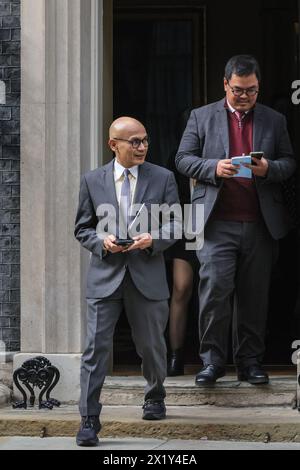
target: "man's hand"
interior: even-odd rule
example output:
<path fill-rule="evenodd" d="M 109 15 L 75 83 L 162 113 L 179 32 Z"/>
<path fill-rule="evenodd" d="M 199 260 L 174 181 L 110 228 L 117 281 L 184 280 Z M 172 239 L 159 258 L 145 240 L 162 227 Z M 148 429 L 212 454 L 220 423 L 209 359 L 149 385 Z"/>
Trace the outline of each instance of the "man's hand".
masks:
<path fill-rule="evenodd" d="M 254 157 L 252 157 L 253 161 L 257 164 L 256 165 L 246 164 L 243 165 L 245 166 L 252 170 L 252 171 L 255 176 L 264 177 L 267 175 L 269 164 L 268 165 L 268 160 L 263 157 L 260 159 L 258 159 Z"/>
<path fill-rule="evenodd" d="M 145 233 L 138 236 L 132 238 L 136 241 L 125 251 L 131 251 L 136 249 L 140 249 L 143 250 L 151 247 L 152 246 L 153 240 L 150 234 L 149 233 Z"/>
<path fill-rule="evenodd" d="M 114 242 L 116 239 L 117 238 L 113 235 L 109 235 L 108 237 L 104 239 L 103 245 L 105 249 L 106 250 L 111 253 L 118 253 L 123 251 L 127 248 L 123 246 L 117 246 Z"/>
<path fill-rule="evenodd" d="M 230 178 L 236 174 L 237 174 L 239 169 L 239 165 L 232 165 L 231 160 L 232 159 L 223 159 L 219 161 L 217 165 L 216 172 L 217 177 L 222 178 Z"/>

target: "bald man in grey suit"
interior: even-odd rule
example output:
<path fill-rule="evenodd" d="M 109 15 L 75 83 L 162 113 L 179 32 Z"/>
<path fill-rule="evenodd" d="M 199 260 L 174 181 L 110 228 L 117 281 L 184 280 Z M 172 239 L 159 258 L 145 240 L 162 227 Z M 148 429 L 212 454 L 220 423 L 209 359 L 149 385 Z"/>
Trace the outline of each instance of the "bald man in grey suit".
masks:
<path fill-rule="evenodd" d="M 75 236 L 82 246 L 92 252 L 87 279 L 87 335 L 85 349 L 82 356 L 81 373 L 81 395 L 79 408 L 82 419 L 77 438 L 77 444 L 83 446 L 97 445 L 98 439 L 97 434 L 101 428 L 99 417 L 101 411 L 100 394 L 105 379 L 115 326 L 122 310 L 125 308 L 137 352 L 142 359 L 143 373 L 147 383 L 145 390 L 145 402 L 143 408 L 143 419 L 156 420 L 165 418 L 166 412 L 164 403 L 165 391 L 163 384 L 166 374 L 166 349 L 164 333 L 168 318 L 168 301 L 169 293 L 166 276 L 163 251 L 177 240 L 171 240 L 172 234 L 166 240 L 161 236 L 153 238 L 149 232 L 134 236 L 134 244 L 123 246 L 117 245 L 117 235 L 120 230 L 120 221 L 118 215 L 116 221 L 116 233 L 108 233 L 101 238 L 96 230 L 98 222 L 97 211 L 98 207 L 104 204 L 111 204 L 118 214 L 122 199 L 122 194 L 127 191 L 128 198 L 130 205 L 139 203 L 150 209 L 151 204 L 166 204 L 170 206 L 179 202 L 176 183 L 173 173 L 161 167 L 145 162 L 148 146 L 148 137 L 144 126 L 133 118 L 124 117 L 116 120 L 111 126 L 109 144 L 111 149 L 115 154 L 115 160 L 104 166 L 82 176 L 79 203 L 75 226 Z M 170 234 L 174 233 L 175 227 L 179 222 L 175 217 L 169 221 Z"/>

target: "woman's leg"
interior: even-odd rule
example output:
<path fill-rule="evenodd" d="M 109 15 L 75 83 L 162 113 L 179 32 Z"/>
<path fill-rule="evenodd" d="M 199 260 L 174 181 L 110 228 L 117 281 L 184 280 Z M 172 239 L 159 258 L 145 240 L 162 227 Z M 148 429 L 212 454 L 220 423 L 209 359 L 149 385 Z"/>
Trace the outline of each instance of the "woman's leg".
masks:
<path fill-rule="evenodd" d="M 178 373 L 183 373 L 183 348 L 185 339 L 187 319 L 188 307 L 193 288 L 193 269 L 191 265 L 188 261 L 176 258 L 173 262 L 173 288 L 170 306 L 169 327 L 169 340 L 171 352 L 171 360 L 169 366 L 169 376 Z"/>

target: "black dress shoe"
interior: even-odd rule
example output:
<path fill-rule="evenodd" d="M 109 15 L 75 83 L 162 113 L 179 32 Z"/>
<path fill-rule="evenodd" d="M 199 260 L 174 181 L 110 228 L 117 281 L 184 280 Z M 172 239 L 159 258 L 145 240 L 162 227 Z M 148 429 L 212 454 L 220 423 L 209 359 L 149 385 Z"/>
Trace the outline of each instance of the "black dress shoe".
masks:
<path fill-rule="evenodd" d="M 101 429 L 101 425 L 98 416 L 83 416 L 81 422 L 80 428 L 77 434 L 76 438 L 76 442 L 78 446 L 85 446 L 89 447 L 98 445 L 99 441 L 97 435 Z"/>
<path fill-rule="evenodd" d="M 214 384 L 218 378 L 224 377 L 225 373 L 225 368 L 219 366 L 213 365 L 209 365 L 204 367 L 203 368 L 196 376 L 195 380 L 195 384 L 198 386 L 209 386 Z"/>
<path fill-rule="evenodd" d="M 146 400 L 143 406 L 143 414 L 142 419 L 147 420 L 158 420 L 165 419 L 166 417 L 166 408 L 163 400 L 155 400 L 150 399 Z"/>
<path fill-rule="evenodd" d="M 247 381 L 251 384 L 266 384 L 270 381 L 268 375 L 262 368 L 259 364 L 253 364 L 238 370 L 238 380 L 243 381 Z"/>
<path fill-rule="evenodd" d="M 180 349 L 177 350 L 172 352 L 169 359 L 168 364 L 167 375 L 170 376 L 177 376 L 184 375 L 184 370 L 183 351 Z"/>

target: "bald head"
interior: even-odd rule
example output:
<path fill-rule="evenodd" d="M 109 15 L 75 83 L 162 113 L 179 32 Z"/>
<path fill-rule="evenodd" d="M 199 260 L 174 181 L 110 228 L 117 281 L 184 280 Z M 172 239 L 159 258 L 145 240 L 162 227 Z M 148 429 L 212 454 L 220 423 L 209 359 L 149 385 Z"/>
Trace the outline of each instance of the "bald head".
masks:
<path fill-rule="evenodd" d="M 148 137 L 144 125 L 136 119 L 125 116 L 117 119 L 111 124 L 109 131 L 109 141 L 108 143 L 111 149 L 115 154 L 116 159 L 124 168 L 130 168 L 136 165 L 140 165 L 144 163 L 148 149 Z"/>
<path fill-rule="evenodd" d="M 118 138 L 127 138 L 134 134 L 141 133 L 146 133 L 145 128 L 141 122 L 135 119 L 130 117 L 125 116 L 117 119 L 111 124 L 109 131 L 109 139 Z"/>

